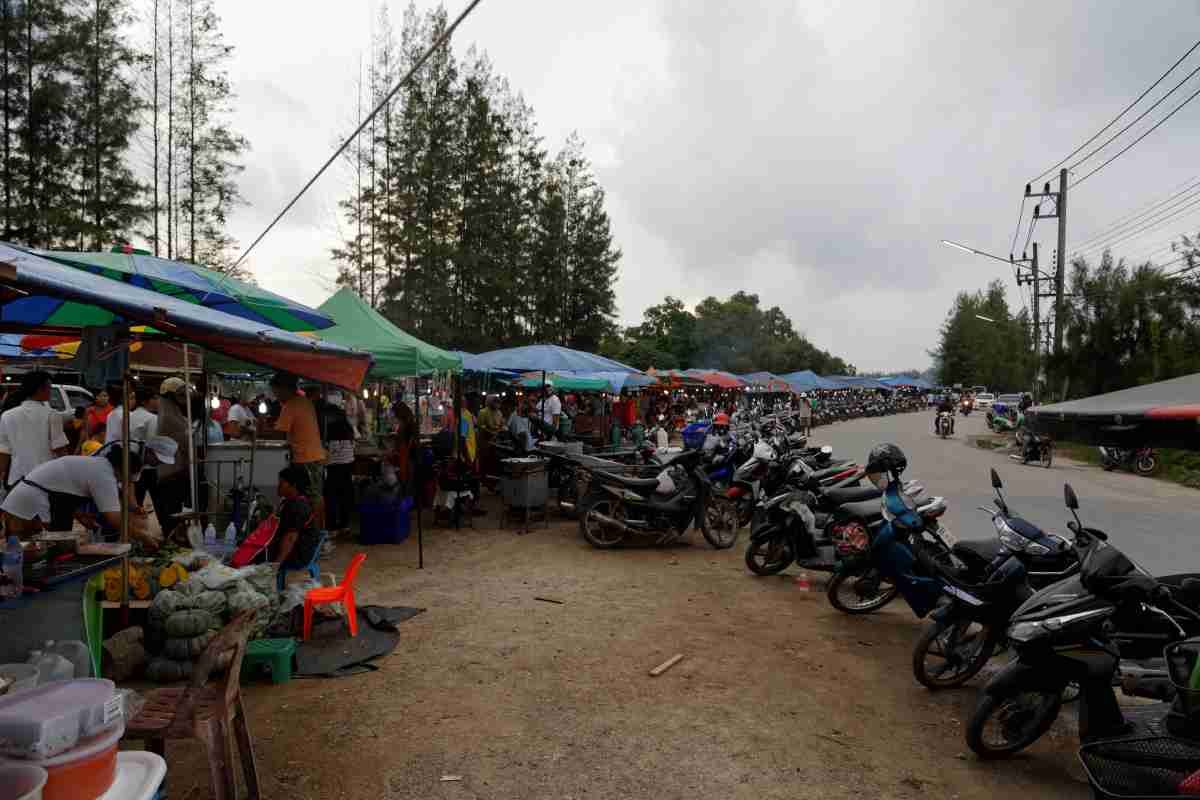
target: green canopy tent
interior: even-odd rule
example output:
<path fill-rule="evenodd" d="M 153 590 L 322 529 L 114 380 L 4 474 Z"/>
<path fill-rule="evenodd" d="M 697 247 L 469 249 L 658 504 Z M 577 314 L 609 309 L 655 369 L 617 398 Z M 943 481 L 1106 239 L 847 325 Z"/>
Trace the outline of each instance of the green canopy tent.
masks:
<path fill-rule="evenodd" d="M 522 387 L 533 389 L 540 388 L 543 384 L 552 386 L 558 390 L 570 392 L 576 391 L 613 392 L 612 386 L 608 380 L 597 378 L 588 378 L 556 373 L 548 373 L 543 381 L 542 377 L 527 376 L 519 382 Z"/>
<path fill-rule="evenodd" d="M 317 308 L 335 321 L 334 326 L 320 331 L 316 335 L 327 341 L 370 353 L 375 359 L 368 376 L 378 379 L 391 379 L 424 375 L 436 371 L 449 371 L 457 373 L 462 372 L 462 357 L 431 345 L 396 327 L 349 288 L 342 288 Z"/>

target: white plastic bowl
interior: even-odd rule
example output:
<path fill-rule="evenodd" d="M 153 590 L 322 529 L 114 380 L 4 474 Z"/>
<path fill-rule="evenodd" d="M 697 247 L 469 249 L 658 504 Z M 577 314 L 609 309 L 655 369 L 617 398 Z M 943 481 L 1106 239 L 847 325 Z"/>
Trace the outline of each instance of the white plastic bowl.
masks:
<path fill-rule="evenodd" d="M 47 771 L 41 767 L 33 765 L 6 765 L 0 764 L 0 800 L 41 800 L 45 784 L 47 780 Z"/>

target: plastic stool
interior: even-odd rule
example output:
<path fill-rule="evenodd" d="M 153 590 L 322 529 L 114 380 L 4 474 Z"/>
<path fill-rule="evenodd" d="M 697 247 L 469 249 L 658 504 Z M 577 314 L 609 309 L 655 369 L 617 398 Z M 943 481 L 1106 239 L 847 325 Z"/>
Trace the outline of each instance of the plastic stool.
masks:
<path fill-rule="evenodd" d="M 248 643 L 242 666 L 242 679 L 245 680 L 256 676 L 264 665 L 270 670 L 272 683 L 277 684 L 286 683 L 291 679 L 293 657 L 297 647 L 296 640 L 292 638 L 257 639 Z"/>

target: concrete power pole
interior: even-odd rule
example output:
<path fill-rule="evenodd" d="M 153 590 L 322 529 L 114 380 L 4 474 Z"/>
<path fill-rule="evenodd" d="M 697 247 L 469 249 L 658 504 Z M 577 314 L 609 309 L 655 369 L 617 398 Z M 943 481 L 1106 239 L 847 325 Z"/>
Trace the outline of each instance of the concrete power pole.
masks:
<path fill-rule="evenodd" d="M 1041 326 L 1040 309 L 1041 289 L 1040 285 L 1041 279 L 1039 264 L 1039 243 L 1033 242 L 1032 258 L 1026 258 L 1024 252 L 1021 259 L 1015 259 L 1010 253 L 1010 262 L 1018 267 L 1017 276 L 1018 285 L 1033 285 L 1033 317 L 1031 329 L 1033 342 L 1034 370 L 1032 393 L 1036 402 L 1040 400 L 1041 346 Z M 1020 269 L 1020 265 L 1028 265 L 1030 271 L 1027 277 Z"/>
<path fill-rule="evenodd" d="M 1067 197 L 1067 169 L 1060 169 L 1060 181 L 1056 212 L 1058 225 L 1057 236 L 1057 249 L 1058 253 L 1055 277 L 1055 336 L 1054 345 L 1056 362 L 1061 360 L 1064 329 L 1065 314 L 1063 304 L 1065 268 L 1067 258 L 1066 241 Z M 1066 398 L 1066 378 L 1064 376 L 1061 400 Z"/>

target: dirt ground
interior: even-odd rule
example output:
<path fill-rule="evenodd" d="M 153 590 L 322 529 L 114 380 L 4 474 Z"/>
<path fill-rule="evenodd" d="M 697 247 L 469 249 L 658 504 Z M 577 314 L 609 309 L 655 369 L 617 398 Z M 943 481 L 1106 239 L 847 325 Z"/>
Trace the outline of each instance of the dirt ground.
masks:
<path fill-rule="evenodd" d="M 853 619 L 830 608 L 817 575 L 809 592 L 797 588 L 794 569 L 780 578 L 754 578 L 742 564 L 745 536 L 730 550 L 714 551 L 694 532 L 678 547 L 597 551 L 581 540 L 576 523 L 556 520 L 525 535 L 498 528 L 494 511 L 471 529 L 426 531 L 424 570 L 417 570 L 416 534 L 405 545 L 368 547 L 359 602 L 424 607 L 428 611 L 401 625 L 401 644 L 376 673 L 338 679 L 296 680 L 281 686 L 254 684 L 245 690 L 265 796 L 275 798 L 818 798 L 1086 798 L 1069 731 L 1048 738 L 1022 757 L 1000 764 L 981 764 L 965 748 L 961 729 L 974 703 L 974 687 L 935 695 L 915 684 L 908 664 L 919 624 L 900 602 L 874 616 Z M 169 791 L 173 800 L 210 796 L 202 750 L 170 749 Z M 343 543 L 325 567 L 339 573 L 358 546 Z M 659 678 L 646 672 L 677 652 L 685 659 Z"/>

